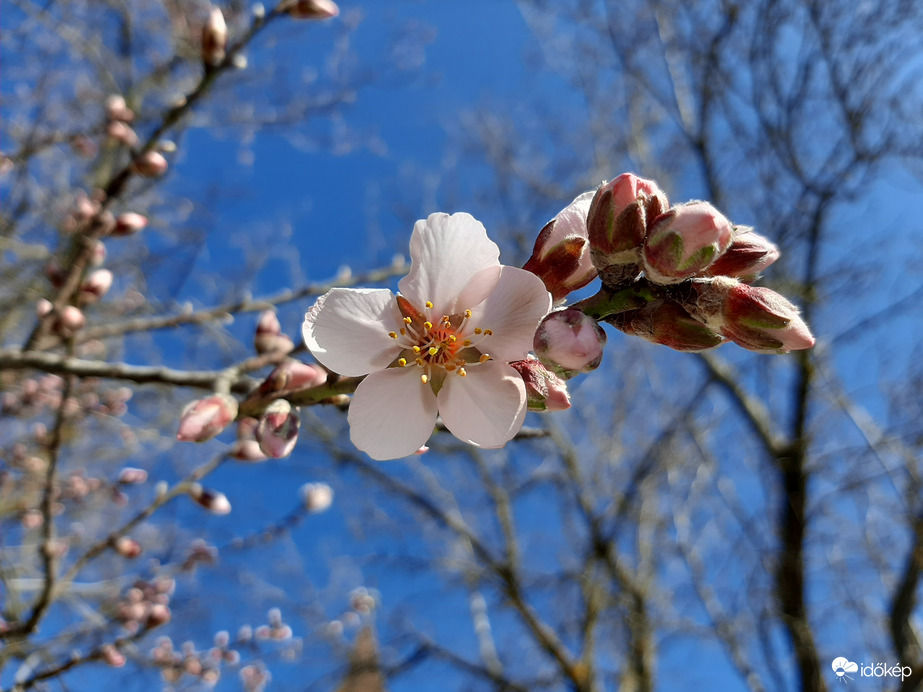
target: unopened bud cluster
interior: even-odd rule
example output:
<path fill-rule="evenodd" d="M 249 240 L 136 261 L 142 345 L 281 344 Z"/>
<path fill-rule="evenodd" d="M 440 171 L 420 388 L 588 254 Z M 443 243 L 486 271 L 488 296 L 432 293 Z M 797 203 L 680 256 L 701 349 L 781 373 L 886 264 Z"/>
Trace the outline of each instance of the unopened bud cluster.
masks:
<path fill-rule="evenodd" d="M 780 256 L 775 245 L 749 228 L 733 224 L 708 202 L 692 201 L 670 207 L 667 198 L 655 182 L 625 173 L 602 186 L 595 193 L 586 218 L 591 260 L 607 291 L 614 293 L 636 286 L 644 288 L 643 306 L 616 310 L 604 319 L 624 332 L 682 351 L 701 351 L 720 345 L 726 338 L 747 349 L 767 353 L 780 353 L 812 347 L 814 339 L 794 305 L 771 290 L 748 285 Z"/>

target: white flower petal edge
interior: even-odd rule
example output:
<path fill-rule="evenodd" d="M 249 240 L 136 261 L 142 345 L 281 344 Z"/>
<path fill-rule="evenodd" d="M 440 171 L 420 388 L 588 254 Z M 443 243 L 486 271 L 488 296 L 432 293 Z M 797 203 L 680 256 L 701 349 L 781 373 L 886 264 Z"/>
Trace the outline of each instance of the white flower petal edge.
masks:
<path fill-rule="evenodd" d="M 530 272 L 513 267 L 503 266 L 497 283 L 490 295 L 479 305 L 472 308 L 472 322 L 493 330 L 493 335 L 483 341 L 483 350 L 497 361 L 512 361 L 524 359 L 532 347 L 535 331 L 542 319 L 549 311 L 552 304 L 551 297 L 538 277 Z"/>
<path fill-rule="evenodd" d="M 387 369 L 368 375 L 358 386 L 350 404 L 348 415 L 351 439 L 357 448 L 377 460 L 393 459 L 408 456 L 423 446 L 433 432 L 437 415 L 437 399 L 429 386 L 422 383 L 420 377 L 410 369 Z"/>
<path fill-rule="evenodd" d="M 306 315 L 302 330 L 305 343 L 316 359 L 329 369 L 344 376 L 359 376 L 387 368 L 399 354 L 401 349 L 388 335 L 388 325 L 400 323 L 401 317 L 396 307 L 394 294 L 389 289 L 355 289 L 335 288 L 319 298 Z"/>
<path fill-rule="evenodd" d="M 479 447 L 494 448 L 502 447 L 513 438 L 523 425 L 526 412 L 526 396 L 524 383 L 520 375 L 511 367 L 505 363 L 490 361 L 470 369 L 467 377 L 448 377 L 438 395 L 439 412 L 447 428 L 459 439 Z"/>
<path fill-rule="evenodd" d="M 499 247 L 489 239 L 486 230 L 481 223 L 466 213 L 447 214 L 435 213 L 415 224 L 410 242 L 411 270 L 399 283 L 400 292 L 413 303 L 419 306 L 430 300 L 434 305 L 434 311 L 440 314 L 452 314 L 469 306 L 459 306 L 456 300 L 474 275 L 486 268 L 499 266 Z M 477 297 L 477 302 L 483 300 L 493 287 L 486 284 L 480 288 L 484 293 Z"/>

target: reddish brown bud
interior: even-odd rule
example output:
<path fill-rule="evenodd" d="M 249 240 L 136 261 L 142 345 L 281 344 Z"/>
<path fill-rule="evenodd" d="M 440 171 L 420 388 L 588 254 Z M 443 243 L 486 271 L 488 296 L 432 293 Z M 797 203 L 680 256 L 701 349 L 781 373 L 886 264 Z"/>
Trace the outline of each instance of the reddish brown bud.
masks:
<path fill-rule="evenodd" d="M 568 409 L 571 405 L 565 381 L 550 371 L 537 359 L 531 356 L 527 360 L 513 361 L 509 364 L 521 374 L 526 387 L 527 400 L 529 410 L 538 411 L 559 411 Z"/>
<path fill-rule="evenodd" d="M 699 352 L 713 348 L 721 344 L 723 340 L 701 322 L 692 317 L 680 304 L 667 300 L 656 300 L 641 309 L 613 315 L 605 320 L 627 334 L 639 337 L 651 342 L 661 344 L 678 351 L 689 352 Z"/>
<path fill-rule="evenodd" d="M 134 212 L 126 212 L 119 215 L 116 219 L 116 223 L 112 233 L 113 236 L 122 237 L 132 235 L 146 227 L 148 220 L 145 216 Z"/>
<path fill-rule="evenodd" d="M 198 483 L 194 483 L 189 487 L 188 494 L 194 501 L 212 514 L 221 515 L 225 515 L 231 513 L 231 505 L 227 497 L 222 493 L 213 489 L 205 488 Z"/>

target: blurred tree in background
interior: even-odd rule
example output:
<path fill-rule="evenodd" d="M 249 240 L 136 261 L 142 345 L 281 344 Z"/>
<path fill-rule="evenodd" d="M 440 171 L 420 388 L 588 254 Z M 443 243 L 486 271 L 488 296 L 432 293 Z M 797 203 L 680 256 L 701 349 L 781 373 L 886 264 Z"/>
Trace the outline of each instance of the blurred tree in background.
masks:
<path fill-rule="evenodd" d="M 431 27 L 367 9 L 379 23 L 370 28 L 345 4 L 336 20 L 313 22 L 336 9 L 322 0 L 264 8 L 226 2 L 219 22 L 206 2 L 92 1 L 49 4 L 4 0 L 0 225 L 0 685 L 5 689 L 109 689 L 488 690 L 826 690 L 838 683 L 834 658 L 912 671 L 854 681 L 867 689 L 916 691 L 923 680 L 923 492 L 920 318 L 923 5 L 912 2 L 639 2 L 520 0 L 529 69 L 502 94 L 465 108 L 448 127 L 442 170 L 418 170 L 410 150 L 380 140 L 354 108 L 384 98 L 380 89 L 430 88 L 421 47 L 433 38 Z M 377 267 L 368 247 L 404 252 L 413 222 L 435 211 L 467 211 L 485 222 L 508 264 L 522 266 L 543 223 L 577 195 L 627 170 L 655 180 L 674 202 L 702 198 L 779 244 L 781 257 L 760 282 L 796 301 L 818 339 L 816 348 L 777 358 L 730 347 L 698 354 L 677 353 L 612 330 L 600 369 L 569 381 L 570 411 L 531 415 L 519 436 L 502 450 L 479 450 L 437 432 L 426 454 L 383 463 L 370 460 L 349 442 L 345 417 L 350 388 L 312 365 L 296 331 L 307 308 L 332 285 L 386 285 L 407 270 L 399 260 Z M 227 170 L 252 165 L 259 145 L 279 136 L 287 143 L 272 159 L 273 185 L 294 184 L 307 200 L 338 167 L 327 153 L 383 156 L 392 169 L 374 197 L 350 188 L 341 206 L 372 207 L 361 230 L 319 214 L 288 232 L 301 209 L 256 196 Z M 175 441 L 203 431 L 179 427 L 184 405 L 204 399 L 202 420 L 242 418 L 239 427 L 199 446 Z M 289 460 L 264 460 L 255 438 L 259 424 L 264 444 Z M 473 3 L 491 39 L 492 5 Z M 255 215 L 227 213 L 243 197 Z M 297 408 L 266 412 L 278 396 Z"/>

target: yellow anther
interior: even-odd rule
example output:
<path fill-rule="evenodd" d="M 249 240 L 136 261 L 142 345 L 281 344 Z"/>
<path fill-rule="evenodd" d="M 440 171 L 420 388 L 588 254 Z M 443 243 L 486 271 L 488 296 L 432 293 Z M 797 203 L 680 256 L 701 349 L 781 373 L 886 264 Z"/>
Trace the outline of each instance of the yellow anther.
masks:
<path fill-rule="evenodd" d="M 467 375 L 466 369 L 463 367 L 458 369 L 458 375 L 462 377 L 466 377 Z"/>
<path fill-rule="evenodd" d="M 427 350 L 430 356 L 434 356 L 439 352 L 439 348 L 437 347 L 431 347 Z"/>
<path fill-rule="evenodd" d="M 431 301 L 427 301 L 425 302 L 425 306 L 428 310 L 429 309 L 433 308 L 433 304 Z"/>
<path fill-rule="evenodd" d="M 426 384 L 427 383 L 429 378 L 428 377 L 426 374 L 422 374 L 424 375 L 421 375 L 421 380 L 423 384 Z"/>
<path fill-rule="evenodd" d="M 484 354 L 480 356 L 479 360 L 480 364 L 486 362 L 491 359 L 491 356 L 488 354 Z"/>
<path fill-rule="evenodd" d="M 415 361 L 416 364 L 420 366 L 424 366 L 424 362 L 422 358 L 416 358 Z"/>
<path fill-rule="evenodd" d="M 411 324 L 412 320 L 410 317 L 404 317 L 403 320 L 404 323 L 408 325 Z"/>
<path fill-rule="evenodd" d="M 467 339 L 463 341 L 463 346 L 466 347 L 470 347 L 472 343 L 471 340 Z"/>
<path fill-rule="evenodd" d="M 420 347 L 418 346 L 413 346 L 412 349 L 414 353 L 419 354 L 421 351 Z"/>
<path fill-rule="evenodd" d="M 454 335 L 449 335 L 448 340 L 449 341 L 455 343 L 453 342 L 457 341 L 457 337 Z"/>
<path fill-rule="evenodd" d="M 389 332 L 389 337 L 393 339 L 396 339 L 397 337 L 397 333 L 393 331 Z"/>
<path fill-rule="evenodd" d="M 433 325 L 431 322 L 427 321 L 426 320 L 423 324 L 424 328 L 427 330 L 432 329 Z"/>
<path fill-rule="evenodd" d="M 407 362 L 405 358 L 400 358 L 398 361 L 398 365 L 401 367 L 405 367 L 407 364 Z"/>
<path fill-rule="evenodd" d="M 490 329 L 486 329 L 485 331 L 484 329 L 484 334 L 488 336 L 493 334 L 492 330 Z"/>
<path fill-rule="evenodd" d="M 472 313 L 470 309 L 466 309 L 464 313 L 464 315 L 466 318 L 470 318 L 472 315 Z"/>
<path fill-rule="evenodd" d="M 475 328 L 474 332 L 477 336 L 478 335 L 482 334 L 482 329 L 480 328 Z"/>

